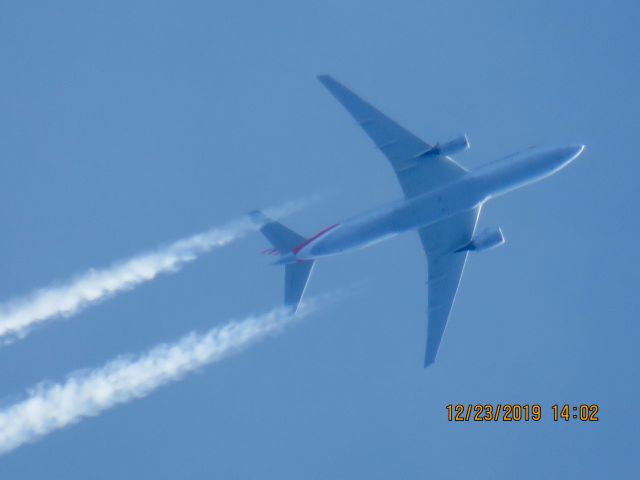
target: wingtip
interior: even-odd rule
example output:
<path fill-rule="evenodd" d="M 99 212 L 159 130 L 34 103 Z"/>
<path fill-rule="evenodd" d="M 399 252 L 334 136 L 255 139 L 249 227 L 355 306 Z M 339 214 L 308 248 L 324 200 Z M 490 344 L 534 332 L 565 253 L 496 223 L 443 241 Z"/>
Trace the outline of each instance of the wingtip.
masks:
<path fill-rule="evenodd" d="M 424 368 L 426 368 L 434 364 L 436 359 L 437 351 L 436 354 L 435 354 L 431 352 L 427 351 L 425 357 L 424 364 Z"/>

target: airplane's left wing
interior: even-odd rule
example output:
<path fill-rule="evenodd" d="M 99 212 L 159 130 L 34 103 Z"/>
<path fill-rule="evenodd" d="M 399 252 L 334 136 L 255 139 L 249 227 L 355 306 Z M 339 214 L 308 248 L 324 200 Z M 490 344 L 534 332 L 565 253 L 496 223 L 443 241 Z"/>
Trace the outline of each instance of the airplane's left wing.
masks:
<path fill-rule="evenodd" d="M 454 252 L 472 239 L 481 207 L 477 208 L 461 213 L 435 224 L 419 229 L 420 238 L 427 257 L 428 265 L 428 315 L 427 338 L 425 358 L 425 367 L 434 362 L 444 333 L 449 316 L 458 288 L 466 260 L 467 252 Z"/>
<path fill-rule="evenodd" d="M 373 141 L 378 149 L 388 158 L 406 197 L 412 197 L 440 187 L 464 176 L 469 172 L 447 155 L 431 154 L 434 146 L 422 140 L 384 114 L 329 75 L 321 75 L 317 78 L 345 108 Z"/>

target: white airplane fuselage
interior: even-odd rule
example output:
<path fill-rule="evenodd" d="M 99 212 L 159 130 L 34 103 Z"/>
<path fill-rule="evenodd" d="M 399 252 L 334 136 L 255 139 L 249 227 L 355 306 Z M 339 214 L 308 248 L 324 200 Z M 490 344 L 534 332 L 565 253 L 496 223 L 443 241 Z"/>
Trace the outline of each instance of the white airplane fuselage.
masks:
<path fill-rule="evenodd" d="M 389 203 L 360 215 L 351 218 L 327 228 L 307 240 L 279 263 L 288 263 L 292 261 L 310 260 L 342 253 L 362 248 L 404 232 L 421 228 L 441 221 L 457 214 L 480 206 L 489 199 L 551 175 L 564 167 L 579 155 L 584 147 L 580 145 L 544 149 L 534 148 L 488 164 L 441 188 L 418 196 Z"/>

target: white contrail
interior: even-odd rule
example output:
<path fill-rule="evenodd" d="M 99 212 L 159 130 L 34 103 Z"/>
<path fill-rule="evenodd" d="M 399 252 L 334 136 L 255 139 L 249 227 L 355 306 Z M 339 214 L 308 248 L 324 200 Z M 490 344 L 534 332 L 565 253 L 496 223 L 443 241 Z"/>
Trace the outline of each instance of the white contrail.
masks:
<path fill-rule="evenodd" d="M 206 232 L 194 235 L 153 251 L 140 254 L 101 270 L 90 270 L 62 285 L 45 287 L 21 298 L 14 299 L 0 305 L 0 337 L 24 337 L 33 326 L 53 318 L 73 315 L 88 306 L 116 293 L 131 289 L 140 284 L 151 280 L 161 273 L 176 271 L 186 263 L 194 260 L 197 256 L 214 248 L 224 246 L 258 228 L 250 220 L 243 218 Z M 309 201 L 288 204 L 281 208 L 268 211 L 270 215 L 278 217 L 300 209 Z"/>
<path fill-rule="evenodd" d="M 145 396 L 164 384 L 177 380 L 187 373 L 207 364 L 215 362 L 270 334 L 278 332 L 293 320 L 309 314 L 315 308 L 307 301 L 294 317 L 289 315 L 285 309 L 279 308 L 259 316 L 252 316 L 240 321 L 233 321 L 221 327 L 214 328 L 203 334 L 190 333 L 175 343 L 156 346 L 145 354 L 135 357 L 119 357 L 99 369 L 71 374 L 64 383 L 50 385 L 42 384 L 31 390 L 25 400 L 0 410 L 0 454 L 5 453 L 56 430 L 79 421 L 84 417 L 93 416 L 116 405 Z"/>

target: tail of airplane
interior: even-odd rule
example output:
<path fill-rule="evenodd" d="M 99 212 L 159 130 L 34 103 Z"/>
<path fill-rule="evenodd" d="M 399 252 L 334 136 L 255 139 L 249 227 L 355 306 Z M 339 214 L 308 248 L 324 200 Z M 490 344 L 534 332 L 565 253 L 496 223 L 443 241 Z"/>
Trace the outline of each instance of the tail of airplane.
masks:
<path fill-rule="evenodd" d="M 315 262 L 295 260 L 292 249 L 304 242 L 307 239 L 278 222 L 271 219 L 261 212 L 256 210 L 249 213 L 251 219 L 260 226 L 260 231 L 269 241 L 274 248 L 267 250 L 263 253 L 279 255 L 281 259 L 275 264 L 283 264 L 285 268 L 284 304 L 293 314 L 297 310 Z"/>

